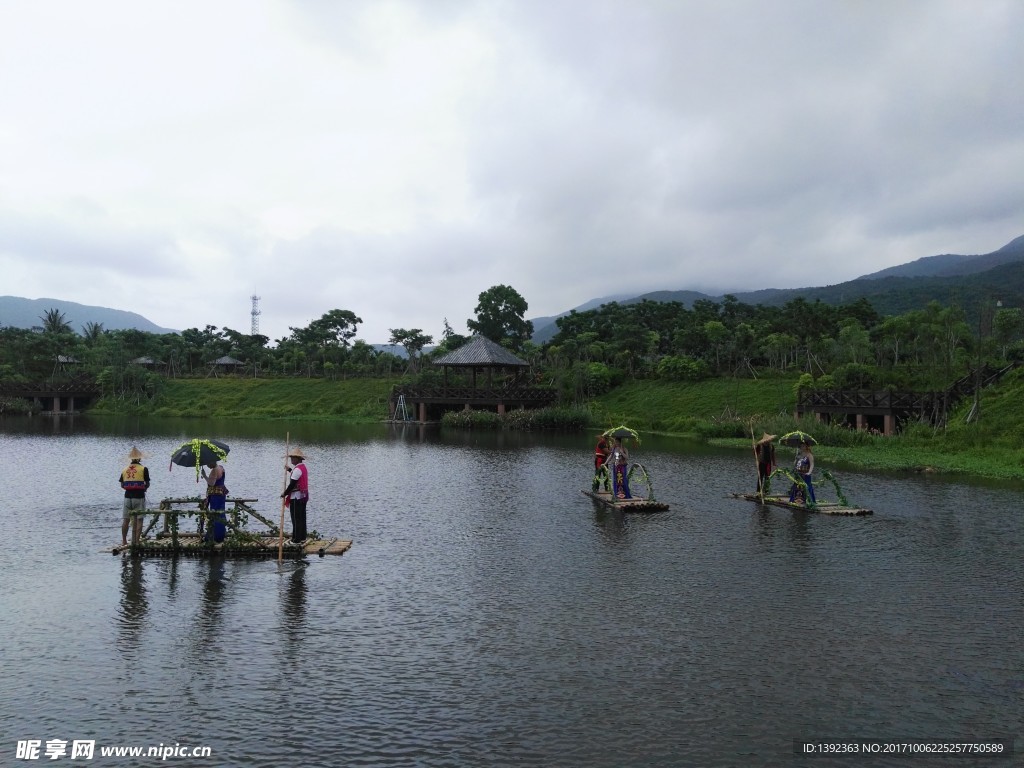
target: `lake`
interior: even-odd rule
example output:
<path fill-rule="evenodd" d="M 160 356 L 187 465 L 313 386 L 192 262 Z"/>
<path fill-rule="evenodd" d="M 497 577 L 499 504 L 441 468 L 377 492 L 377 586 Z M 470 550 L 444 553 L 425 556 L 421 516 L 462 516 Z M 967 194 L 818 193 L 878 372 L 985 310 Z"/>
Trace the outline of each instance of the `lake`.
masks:
<path fill-rule="evenodd" d="M 1024 726 L 1024 531 L 1020 486 L 833 469 L 851 502 L 876 510 L 869 517 L 837 517 L 769 508 L 727 497 L 757 483 L 752 454 L 651 436 L 631 451 L 648 469 L 669 512 L 635 516 L 599 509 L 580 492 L 591 480 L 591 435 L 450 432 L 417 427 L 110 419 L 61 416 L 0 420 L 0 443 L 9 466 L 3 532 L 2 765 L 14 764 L 28 741 L 67 741 L 69 763 L 73 740 L 95 742 L 95 764 L 157 765 L 161 759 L 101 757 L 100 747 L 209 748 L 210 758 L 170 757 L 179 764 L 258 766 L 700 766 L 889 765 L 881 758 L 796 758 L 794 740 L 1015 738 L 1018 752 L 1010 758 L 944 761 L 956 765 L 1020 765 Z M 153 481 L 148 500 L 196 494 L 195 471 L 167 464 L 174 449 L 192 436 L 217 437 L 231 445 L 225 477 L 232 495 L 258 498 L 257 511 L 278 515 L 286 435 L 305 450 L 311 478 L 309 528 L 355 542 L 345 556 L 294 561 L 112 558 L 109 548 L 120 541 L 120 473 L 132 444 L 146 452 Z"/>

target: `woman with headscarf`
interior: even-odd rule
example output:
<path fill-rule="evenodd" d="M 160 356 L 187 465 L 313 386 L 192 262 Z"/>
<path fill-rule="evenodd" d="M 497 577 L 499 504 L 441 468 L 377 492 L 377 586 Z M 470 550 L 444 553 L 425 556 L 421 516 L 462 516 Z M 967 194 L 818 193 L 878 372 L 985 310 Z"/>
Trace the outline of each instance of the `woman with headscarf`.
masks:
<path fill-rule="evenodd" d="M 814 458 L 811 446 L 808 442 L 802 442 L 799 447 L 797 456 L 794 463 L 794 471 L 803 481 L 805 485 L 805 494 L 804 503 L 816 503 L 812 480 L 812 475 L 814 468 Z M 796 499 L 798 484 L 794 483 L 791 489 L 789 499 L 792 503 Z"/>

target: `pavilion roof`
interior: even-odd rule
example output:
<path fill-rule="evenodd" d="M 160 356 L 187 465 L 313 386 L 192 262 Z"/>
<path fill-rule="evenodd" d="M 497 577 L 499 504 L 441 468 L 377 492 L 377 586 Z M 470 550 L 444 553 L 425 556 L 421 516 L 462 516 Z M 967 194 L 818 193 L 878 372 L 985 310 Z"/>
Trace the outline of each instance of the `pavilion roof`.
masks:
<path fill-rule="evenodd" d="M 507 349 L 483 336 L 475 335 L 468 343 L 431 362 L 435 365 L 459 367 L 528 367 L 529 363 L 521 359 Z"/>

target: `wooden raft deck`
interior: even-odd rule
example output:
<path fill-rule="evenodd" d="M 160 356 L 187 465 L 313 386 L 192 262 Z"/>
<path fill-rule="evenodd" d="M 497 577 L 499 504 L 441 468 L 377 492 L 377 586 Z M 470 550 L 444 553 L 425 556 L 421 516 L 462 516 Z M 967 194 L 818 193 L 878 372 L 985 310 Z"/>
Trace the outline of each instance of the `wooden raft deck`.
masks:
<path fill-rule="evenodd" d="M 249 504 L 259 499 L 228 496 L 225 503 L 234 504 L 232 508 L 223 510 L 229 534 L 223 543 L 215 544 L 205 540 L 204 531 L 213 512 L 200 507 L 201 497 L 164 498 L 160 503 L 159 509 L 139 510 L 131 514 L 144 522 L 137 538 L 133 529 L 133 541 L 127 545 L 116 545 L 110 550 L 114 556 L 126 552 L 133 556 L 160 557 L 186 556 L 191 557 L 277 557 L 280 546 L 281 557 L 298 558 L 307 555 L 342 555 L 352 547 L 352 541 L 338 538 L 309 538 L 301 543 L 293 543 L 286 531 L 282 547 L 278 525 L 252 508 Z M 246 518 L 253 518 L 266 526 L 266 530 L 256 531 L 245 528 Z M 186 519 L 195 517 L 196 530 L 181 530 L 181 525 Z M 150 536 L 162 519 L 165 529 Z"/>
<path fill-rule="evenodd" d="M 178 534 L 176 546 L 170 536 L 160 536 L 154 539 L 142 539 L 138 545 L 117 545 L 111 549 L 113 555 L 129 552 L 133 555 L 152 557 L 170 557 L 175 556 L 198 557 L 223 556 L 230 557 L 278 557 L 279 538 L 275 536 L 261 536 L 258 540 L 232 545 L 205 543 L 197 533 Z M 282 557 L 297 558 L 307 555 L 342 555 L 352 547 L 352 541 L 335 538 L 323 539 L 310 539 L 299 545 L 286 538 L 282 550 Z"/>
<path fill-rule="evenodd" d="M 594 492 L 583 489 L 581 492 L 596 502 L 601 504 L 608 508 L 614 509 L 624 512 L 650 512 L 665 511 L 669 509 L 669 504 L 651 499 L 634 498 L 630 499 L 618 499 L 608 492 Z"/>
<path fill-rule="evenodd" d="M 813 507 L 807 507 L 801 503 L 790 502 L 786 496 L 765 496 L 763 500 L 758 494 L 746 493 L 732 493 L 731 497 L 784 508 L 824 514 L 854 516 L 874 514 L 871 509 L 841 505 L 837 502 L 823 501 L 818 503 Z"/>

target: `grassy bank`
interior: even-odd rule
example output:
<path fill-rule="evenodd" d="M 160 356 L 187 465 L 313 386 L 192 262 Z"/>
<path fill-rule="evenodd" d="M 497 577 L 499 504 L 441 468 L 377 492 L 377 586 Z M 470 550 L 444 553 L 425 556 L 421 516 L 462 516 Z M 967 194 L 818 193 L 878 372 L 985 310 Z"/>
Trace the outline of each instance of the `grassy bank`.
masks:
<path fill-rule="evenodd" d="M 387 402 L 395 379 L 358 379 L 336 380 L 296 378 L 284 379 L 261 379 L 217 378 L 213 379 L 168 379 L 156 401 L 146 412 L 156 416 L 273 419 L 308 419 L 362 423 L 383 420 L 388 416 Z M 92 411 L 98 413 L 123 413 L 122 403 L 102 401 Z"/>
<path fill-rule="evenodd" d="M 943 430 L 919 424 L 909 425 L 902 434 L 892 437 L 874 436 L 839 426 L 826 426 L 808 418 L 798 421 L 793 418 L 796 379 L 716 380 L 682 385 L 655 381 L 629 382 L 593 402 L 591 409 L 597 425 L 626 423 L 637 429 L 700 438 L 714 444 L 749 451 L 753 434 L 760 437 L 763 431 L 778 435 L 799 428 L 816 436 L 822 444 L 814 452 L 824 467 L 831 461 L 864 468 L 893 471 L 924 472 L 1018 480 L 1024 480 L 1024 369 L 1007 376 L 999 385 L 986 389 L 980 403 L 980 419 L 967 423 L 973 402 L 962 403 Z"/>
<path fill-rule="evenodd" d="M 917 423 L 896 437 L 885 438 L 840 427 L 828 427 L 809 419 L 793 420 L 795 378 L 723 379 L 683 384 L 654 381 L 628 382 L 587 405 L 592 427 L 627 424 L 640 431 L 693 437 L 749 451 L 752 430 L 758 438 L 763 431 L 779 434 L 798 428 L 814 434 L 821 443 L 815 452 L 824 467 L 831 461 L 872 469 L 900 471 L 926 471 L 1020 480 L 1024 479 L 1024 369 L 1009 376 L 997 386 L 987 389 L 982 397 L 979 422 L 966 423 L 971 403 L 964 403 L 941 431 Z M 167 380 L 157 401 L 145 411 L 155 416 L 314 420 L 365 423 L 387 419 L 387 400 L 396 379 L 218 379 Z M 122 413 L 121 404 L 100 402 L 92 412 Z"/>
<path fill-rule="evenodd" d="M 730 379 L 716 379 L 692 383 L 677 383 L 662 381 L 642 381 L 628 382 L 592 402 L 591 410 L 597 423 L 628 424 L 636 429 L 683 435 L 709 436 L 709 428 L 717 424 L 738 424 L 738 429 L 743 430 L 751 418 L 763 423 L 776 418 L 790 419 L 796 402 L 794 388 L 797 378 Z"/>

